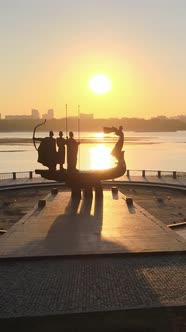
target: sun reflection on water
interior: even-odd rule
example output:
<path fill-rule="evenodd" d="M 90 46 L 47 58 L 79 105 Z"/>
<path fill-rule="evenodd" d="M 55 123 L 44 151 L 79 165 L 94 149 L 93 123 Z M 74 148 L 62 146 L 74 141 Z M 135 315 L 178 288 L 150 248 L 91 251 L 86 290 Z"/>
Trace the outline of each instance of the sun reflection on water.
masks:
<path fill-rule="evenodd" d="M 113 167 L 113 163 L 111 155 L 111 148 L 107 147 L 103 144 L 100 144 L 95 146 L 90 149 L 90 168 L 93 169 L 106 169 L 112 167 Z"/>
<path fill-rule="evenodd" d="M 94 137 L 95 135 L 95 138 L 104 138 L 105 136 L 105 134 L 101 132 L 97 132 L 99 133 L 95 133 Z"/>

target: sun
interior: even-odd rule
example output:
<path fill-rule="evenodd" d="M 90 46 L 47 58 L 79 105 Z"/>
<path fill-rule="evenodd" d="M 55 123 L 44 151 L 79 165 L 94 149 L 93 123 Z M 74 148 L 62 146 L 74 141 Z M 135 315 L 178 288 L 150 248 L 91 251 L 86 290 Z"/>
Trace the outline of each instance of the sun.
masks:
<path fill-rule="evenodd" d="M 90 90 L 95 93 L 101 95 L 106 93 L 110 91 L 112 87 L 112 84 L 110 80 L 106 75 L 102 74 L 97 74 L 90 79 L 89 84 Z"/>

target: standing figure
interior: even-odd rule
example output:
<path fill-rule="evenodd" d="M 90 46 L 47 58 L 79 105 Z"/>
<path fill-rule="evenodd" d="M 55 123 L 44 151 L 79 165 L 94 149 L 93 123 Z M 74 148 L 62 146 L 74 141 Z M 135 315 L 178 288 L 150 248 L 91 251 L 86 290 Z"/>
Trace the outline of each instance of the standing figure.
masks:
<path fill-rule="evenodd" d="M 56 169 L 57 159 L 56 144 L 56 140 L 57 139 L 53 138 L 54 134 L 52 130 L 49 133 L 49 137 L 41 138 L 35 138 L 35 140 L 40 141 L 42 141 L 41 142 L 38 149 L 38 162 L 43 164 L 43 165 L 48 167 L 50 171 L 54 171 Z"/>
<path fill-rule="evenodd" d="M 64 168 L 63 166 L 65 162 L 65 149 L 66 139 L 63 138 L 63 133 L 61 130 L 59 133 L 59 137 L 57 138 L 58 154 L 58 162 L 60 165 L 60 170 L 63 170 Z"/>
<path fill-rule="evenodd" d="M 117 136 L 119 136 L 119 138 L 113 149 L 111 153 L 112 155 L 113 156 L 118 160 L 122 157 L 121 154 L 122 149 L 124 141 L 124 137 L 123 128 L 122 126 L 119 126 L 119 129 L 115 128 L 114 128 L 115 130 L 114 131 Z"/>
<path fill-rule="evenodd" d="M 69 132 L 69 137 L 66 142 L 67 146 L 67 165 L 68 171 L 72 172 L 77 171 L 76 167 L 77 161 L 78 145 L 81 144 L 78 142 L 73 138 L 74 136 L 73 132 Z"/>

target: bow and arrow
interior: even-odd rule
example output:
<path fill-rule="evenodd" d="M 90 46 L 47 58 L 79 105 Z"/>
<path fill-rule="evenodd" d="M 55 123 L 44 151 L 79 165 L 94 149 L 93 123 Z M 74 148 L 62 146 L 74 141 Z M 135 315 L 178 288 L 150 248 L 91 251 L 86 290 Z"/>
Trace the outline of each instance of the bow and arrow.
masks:
<path fill-rule="evenodd" d="M 34 130 L 33 131 L 33 143 L 36 150 L 37 152 L 38 150 L 38 149 L 36 145 L 36 142 L 34 142 L 38 139 L 35 138 L 36 129 L 41 126 L 45 124 L 46 122 L 46 118 L 43 122 L 35 126 Z"/>

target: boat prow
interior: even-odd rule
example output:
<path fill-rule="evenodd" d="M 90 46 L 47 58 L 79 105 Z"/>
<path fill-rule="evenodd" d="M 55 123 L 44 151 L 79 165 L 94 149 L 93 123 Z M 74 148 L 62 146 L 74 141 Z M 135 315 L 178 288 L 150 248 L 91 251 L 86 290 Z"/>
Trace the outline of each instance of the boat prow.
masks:
<path fill-rule="evenodd" d="M 104 180 L 114 179 L 123 176 L 126 171 L 126 165 L 125 161 L 123 157 L 123 151 L 122 153 L 122 157 L 118 162 L 116 166 L 112 168 L 101 170 L 92 170 L 80 171 L 70 172 L 66 170 L 54 170 L 54 171 L 42 169 L 36 169 L 35 172 L 36 174 L 40 174 L 41 176 L 42 177 L 49 180 L 53 180 L 57 182 L 65 183 L 69 186 L 72 186 L 77 185 L 77 186 L 82 188 L 88 186 L 94 186 L 101 181 Z"/>

